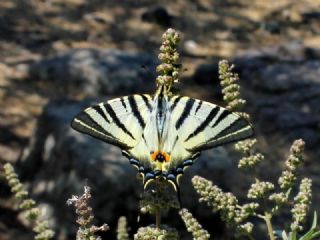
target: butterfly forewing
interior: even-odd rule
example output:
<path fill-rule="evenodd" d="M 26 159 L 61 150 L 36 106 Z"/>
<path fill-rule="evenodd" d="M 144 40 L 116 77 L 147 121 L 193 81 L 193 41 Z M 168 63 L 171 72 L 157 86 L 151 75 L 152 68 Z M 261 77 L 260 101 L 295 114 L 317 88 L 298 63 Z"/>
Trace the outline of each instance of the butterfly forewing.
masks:
<path fill-rule="evenodd" d="M 86 109 L 75 117 L 71 124 L 73 128 L 79 131 L 95 137 L 104 141 L 118 146 L 124 149 L 131 148 L 137 145 L 137 144 L 141 139 L 143 130 L 149 118 L 150 112 L 153 104 L 152 99 L 149 95 L 131 95 L 133 96 L 128 96 L 111 100 L 104 103 L 101 103 Z"/>
<path fill-rule="evenodd" d="M 176 104 L 174 98 L 171 105 L 176 106 L 172 108 L 172 121 L 176 128 L 179 141 L 185 149 L 192 153 L 214 147 L 220 145 L 244 139 L 253 135 L 253 130 L 249 123 L 236 114 L 214 104 L 199 100 L 186 97 L 181 97 Z M 183 114 L 187 112 L 189 114 Z"/>

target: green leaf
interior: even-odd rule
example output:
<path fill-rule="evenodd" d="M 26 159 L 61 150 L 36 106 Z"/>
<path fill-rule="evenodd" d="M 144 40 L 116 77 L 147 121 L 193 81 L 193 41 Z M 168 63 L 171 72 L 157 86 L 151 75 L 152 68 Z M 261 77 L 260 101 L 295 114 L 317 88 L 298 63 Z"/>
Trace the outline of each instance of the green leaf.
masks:
<path fill-rule="evenodd" d="M 320 231 L 319 231 L 317 232 L 316 232 L 312 235 L 310 239 L 312 239 L 316 237 L 319 237 L 320 235 Z"/>
<path fill-rule="evenodd" d="M 314 232 L 314 229 L 310 229 L 306 234 L 299 238 L 299 240 L 308 240 L 313 239 L 311 238 Z"/>
<path fill-rule="evenodd" d="M 317 213 L 318 212 L 314 211 L 314 215 L 312 224 L 311 229 L 316 229 L 317 225 Z"/>
<path fill-rule="evenodd" d="M 316 232 L 314 231 L 316 231 L 317 223 L 317 214 L 315 210 L 314 215 L 312 225 L 309 231 L 300 238 L 298 239 L 301 240 L 309 240 L 313 239 L 318 236 L 319 236 L 320 232 L 320 231 Z"/>

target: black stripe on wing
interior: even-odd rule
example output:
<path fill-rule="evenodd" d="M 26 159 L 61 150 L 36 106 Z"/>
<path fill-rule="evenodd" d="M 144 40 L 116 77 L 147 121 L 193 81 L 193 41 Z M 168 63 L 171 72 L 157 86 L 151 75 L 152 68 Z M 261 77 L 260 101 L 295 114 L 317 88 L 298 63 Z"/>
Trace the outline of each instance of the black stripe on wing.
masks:
<path fill-rule="evenodd" d="M 129 104 L 131 108 L 132 112 L 134 116 L 138 121 L 140 126 L 143 128 L 145 127 L 145 123 L 143 118 L 142 117 L 140 112 L 139 112 L 135 98 L 135 96 L 129 96 L 128 98 Z M 141 94 L 140 96 L 142 96 Z"/>
<path fill-rule="evenodd" d="M 150 98 L 149 100 L 147 96 L 149 95 L 145 96 L 147 95 L 141 94 L 143 95 L 139 95 L 141 96 L 149 111 L 150 113 L 152 111 L 152 107 L 150 103 Z"/>
<path fill-rule="evenodd" d="M 184 107 L 183 111 L 178 120 L 177 120 L 175 125 L 177 130 L 180 128 L 189 115 L 192 108 L 195 102 L 195 99 L 191 98 L 189 98 L 186 103 Z"/>
<path fill-rule="evenodd" d="M 178 103 L 182 97 L 181 96 L 177 96 L 174 101 L 171 107 L 171 112 L 175 109 Z"/>
<path fill-rule="evenodd" d="M 218 113 L 220 108 L 218 107 L 214 107 L 210 112 L 205 120 L 185 139 L 185 142 L 196 136 L 205 129 L 217 114 Z"/>
<path fill-rule="evenodd" d="M 88 128 L 84 127 L 87 126 L 88 126 L 95 130 L 103 135 L 110 136 L 108 137 L 116 138 L 113 136 L 108 132 L 99 124 L 87 113 L 85 112 L 81 112 L 83 113 L 78 114 L 72 122 L 71 125 L 74 129 L 79 130 L 79 131 L 91 134 L 91 133 L 94 134 L 94 132 Z M 97 112 L 96 114 L 101 114 Z"/>
<path fill-rule="evenodd" d="M 212 128 L 216 127 L 219 123 L 229 116 L 229 114 L 230 114 L 232 113 L 228 111 L 224 109 L 224 110 L 219 116 L 216 120 L 211 126 L 211 128 Z"/>
<path fill-rule="evenodd" d="M 71 127 L 76 130 L 82 133 L 84 133 L 102 140 L 108 143 L 113 144 L 122 148 L 129 148 L 129 146 L 123 143 L 116 137 L 112 135 L 108 132 L 101 126 L 94 121 L 87 113 L 83 112 L 81 112 L 75 117 L 71 123 Z"/>
<path fill-rule="evenodd" d="M 218 139 L 224 136 L 226 136 L 233 133 L 237 132 L 237 131 L 242 129 L 248 126 L 249 126 L 248 122 L 240 117 L 237 119 L 228 126 L 223 129 L 220 133 L 215 136 L 215 139 Z"/>
<path fill-rule="evenodd" d="M 246 139 L 251 137 L 254 135 L 254 131 L 250 124 L 246 120 L 239 117 L 238 119 L 237 119 L 228 126 L 227 126 L 215 136 L 208 140 L 206 144 L 196 147 L 192 149 L 188 149 L 188 150 L 193 151 L 200 151 L 208 149 L 219 146 L 224 144 L 231 143 Z"/>
<path fill-rule="evenodd" d="M 134 136 L 132 134 L 121 121 L 117 116 L 116 114 L 110 105 L 108 103 L 104 105 L 108 114 L 109 114 L 113 121 L 117 126 L 118 127 L 124 132 L 130 136 L 131 138 L 135 140 Z"/>
<path fill-rule="evenodd" d="M 101 115 L 102 118 L 106 120 L 106 122 L 110 123 L 110 122 L 105 113 L 102 109 L 100 105 L 96 105 L 91 108 L 94 109 L 97 113 Z"/>
<path fill-rule="evenodd" d="M 127 107 L 123 96 L 122 98 L 120 98 L 121 103 L 124 109 L 127 111 Z"/>
<path fill-rule="evenodd" d="M 195 114 L 197 114 L 197 113 L 201 107 L 203 102 L 204 101 L 199 101 L 198 105 L 195 111 Z"/>

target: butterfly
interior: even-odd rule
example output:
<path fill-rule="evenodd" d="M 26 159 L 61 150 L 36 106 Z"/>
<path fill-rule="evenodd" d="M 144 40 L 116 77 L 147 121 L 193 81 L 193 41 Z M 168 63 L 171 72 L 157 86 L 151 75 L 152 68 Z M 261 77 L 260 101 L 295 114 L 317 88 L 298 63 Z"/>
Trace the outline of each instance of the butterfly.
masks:
<path fill-rule="evenodd" d="M 172 94 L 166 84 L 159 84 L 155 95 L 139 94 L 121 97 L 104 102 L 88 108 L 76 115 L 71 124 L 73 129 L 119 147 L 124 155 L 143 177 L 144 188 L 153 181 L 159 178 L 166 180 L 171 183 L 177 192 L 179 185 L 179 179 L 188 167 L 192 165 L 202 151 L 224 144 L 233 142 L 253 136 L 253 130 L 248 121 L 220 106 L 201 100 Z"/>

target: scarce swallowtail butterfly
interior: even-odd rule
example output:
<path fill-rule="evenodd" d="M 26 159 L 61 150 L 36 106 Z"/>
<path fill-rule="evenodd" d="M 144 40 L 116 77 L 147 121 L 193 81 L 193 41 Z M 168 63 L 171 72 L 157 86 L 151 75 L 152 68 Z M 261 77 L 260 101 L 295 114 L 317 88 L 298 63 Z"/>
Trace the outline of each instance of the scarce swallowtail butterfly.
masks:
<path fill-rule="evenodd" d="M 185 96 L 173 95 L 165 84 L 159 85 L 155 95 L 139 94 L 113 99 L 88 108 L 81 112 L 73 119 L 71 126 L 76 130 L 117 146 L 121 148 L 123 153 L 143 177 L 144 188 L 155 179 L 162 178 L 172 183 L 176 191 L 178 190 L 179 178 L 184 172 L 187 167 L 191 166 L 201 151 L 224 144 L 244 139 L 253 135 L 253 129 L 247 121 L 236 114 L 214 104 Z"/>

